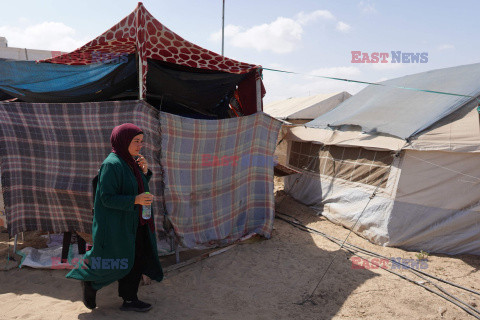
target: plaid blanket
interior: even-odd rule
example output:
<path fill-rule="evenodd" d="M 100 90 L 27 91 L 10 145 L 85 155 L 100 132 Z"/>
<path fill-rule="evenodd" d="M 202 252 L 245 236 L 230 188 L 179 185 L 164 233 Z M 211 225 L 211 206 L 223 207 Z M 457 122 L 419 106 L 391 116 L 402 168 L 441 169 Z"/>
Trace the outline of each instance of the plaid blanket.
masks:
<path fill-rule="evenodd" d="M 3 198 L 2 194 L 0 192 L 0 230 L 2 230 L 2 228 L 6 228 L 6 217 L 4 211 L 5 211 L 4 207 Z M 0 172 L 0 191 L 1 189 L 1 170 Z"/>
<path fill-rule="evenodd" d="M 280 122 L 264 114 L 260 113 L 245 117 L 213 121 L 185 118 L 162 112 L 160 116 L 162 141 L 161 163 L 164 171 L 164 195 L 167 214 L 175 232 L 182 240 L 184 246 L 191 248 L 201 245 L 222 245 L 230 243 L 248 234 L 256 233 L 269 238 L 272 229 L 274 216 L 273 173 L 273 155 L 278 132 L 280 128 Z"/>
<path fill-rule="evenodd" d="M 0 103 L 0 141 L 1 177 L 8 233 L 13 235 L 23 231 L 35 230 L 48 231 L 56 233 L 75 230 L 91 233 L 92 223 L 92 200 L 91 181 L 105 158 L 111 150 L 109 138 L 113 127 L 122 123 L 129 122 L 136 124 L 145 132 L 145 145 L 143 153 L 149 161 L 153 173 L 160 172 L 158 157 L 159 153 L 154 151 L 160 145 L 158 131 L 158 111 L 144 102 L 130 101 L 128 102 L 116 102 L 57 104 Z M 161 175 L 157 174 L 152 179 L 152 194 L 162 193 L 156 187 L 160 185 Z M 157 197 L 157 201 L 161 203 L 161 198 Z"/>
<path fill-rule="evenodd" d="M 13 235 L 23 231 L 36 230 L 53 232 L 78 231 L 91 234 L 92 220 L 92 199 L 91 182 L 101 164 L 111 149 L 109 138 L 113 127 L 122 123 L 129 122 L 136 124 L 145 132 L 145 146 L 142 153 L 147 159 L 154 174 L 150 183 L 151 191 L 155 196 L 153 208 L 157 230 L 162 231 L 165 213 L 184 245 L 191 248 L 201 245 L 220 245 L 232 242 L 249 233 L 257 233 L 269 238 L 272 229 L 274 214 L 273 183 L 273 154 L 280 123 L 264 114 L 257 114 L 246 117 L 214 121 L 189 119 L 160 112 L 144 102 L 136 101 L 116 102 L 57 104 L 0 103 L 0 142 L 1 178 L 8 232 Z"/>

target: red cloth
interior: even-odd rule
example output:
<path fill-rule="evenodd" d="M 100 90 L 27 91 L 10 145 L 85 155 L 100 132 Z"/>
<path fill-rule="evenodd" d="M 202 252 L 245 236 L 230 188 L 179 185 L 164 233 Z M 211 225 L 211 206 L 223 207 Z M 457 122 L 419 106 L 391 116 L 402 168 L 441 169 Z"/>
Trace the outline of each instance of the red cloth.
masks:
<path fill-rule="evenodd" d="M 137 53 L 140 59 L 142 74 L 142 90 L 145 97 L 146 92 L 147 66 L 147 59 L 153 59 L 189 67 L 239 74 L 243 74 L 259 67 L 254 65 L 230 59 L 194 44 L 184 39 L 163 25 L 148 12 L 140 1 L 137 8 L 129 15 L 98 37 L 72 52 L 57 56 L 41 61 L 46 62 L 75 65 L 106 62 L 110 59 L 123 59 L 127 54 Z"/>
<path fill-rule="evenodd" d="M 112 131 L 110 139 L 112 147 L 112 152 L 116 154 L 126 162 L 132 170 L 135 176 L 136 180 L 138 184 L 138 193 L 140 194 L 144 192 L 145 190 L 139 167 L 135 160 L 129 152 L 128 149 L 129 146 L 134 137 L 140 134 L 143 134 L 143 132 L 140 128 L 133 124 L 129 123 L 125 123 L 115 127 Z M 140 204 L 139 209 L 139 221 L 141 225 L 148 224 L 152 232 L 154 231 L 153 219 L 145 220 L 142 216 L 142 207 Z"/>
<path fill-rule="evenodd" d="M 256 83 L 256 79 L 260 78 L 260 76 L 256 71 L 253 71 L 239 84 L 237 89 L 239 100 L 240 105 L 244 114 L 249 115 L 253 114 L 257 112 L 257 102 Z M 262 99 L 266 92 L 263 83 L 260 79 L 261 85 L 261 93 Z M 262 100 L 261 110 L 263 110 L 263 102 Z"/>

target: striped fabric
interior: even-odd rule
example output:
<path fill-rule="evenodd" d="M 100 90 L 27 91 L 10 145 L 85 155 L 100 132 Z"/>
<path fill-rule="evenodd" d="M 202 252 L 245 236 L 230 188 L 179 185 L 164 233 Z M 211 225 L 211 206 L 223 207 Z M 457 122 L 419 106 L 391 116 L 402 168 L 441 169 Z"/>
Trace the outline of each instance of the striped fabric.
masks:
<path fill-rule="evenodd" d="M 3 228 L 6 228 L 6 218 L 4 206 L 3 200 L 3 196 L 2 195 L 0 191 L 0 232 Z M 0 190 L 1 192 L 1 170 L 0 172 Z"/>
<path fill-rule="evenodd" d="M 145 132 L 145 146 L 142 153 L 147 159 L 154 174 L 150 183 L 151 193 L 155 195 L 153 207 L 157 230 L 163 230 L 163 213 L 167 214 L 176 232 L 185 247 L 212 246 L 230 243 L 247 234 L 256 233 L 269 238 L 272 229 L 274 214 L 273 183 L 273 155 L 280 122 L 262 113 L 240 118 L 220 120 L 196 120 L 159 112 L 144 102 L 136 101 L 91 103 L 59 104 L 0 103 L 0 146 L 1 178 L 8 233 L 12 235 L 29 230 L 49 231 L 55 233 L 70 231 L 91 233 L 92 221 L 91 182 L 102 162 L 111 150 L 109 139 L 113 127 L 126 122 L 134 123 Z"/>
<path fill-rule="evenodd" d="M 0 103 L 0 145 L 1 175 L 8 233 L 13 235 L 23 231 L 35 230 L 48 231 L 55 233 L 74 230 L 91 233 L 92 215 L 91 181 L 105 158 L 111 150 L 109 138 L 113 127 L 126 122 L 132 122 L 144 130 L 146 143 L 144 154 L 149 161 L 153 172 L 160 172 L 157 156 L 154 147 L 160 145 L 158 131 L 158 112 L 145 102 L 131 101 L 127 102 L 115 102 L 58 104 Z M 152 194 L 161 193 L 156 187 L 161 179 L 161 175 L 154 175 L 152 182 Z M 157 201 L 161 203 L 161 197 L 157 197 Z"/>
<path fill-rule="evenodd" d="M 270 238 L 274 216 L 273 173 L 273 154 L 278 133 L 281 123 L 262 113 L 258 113 L 251 116 L 214 121 L 185 118 L 165 113 L 160 113 L 162 144 L 161 162 L 164 170 L 165 196 L 166 211 L 176 233 L 180 238 L 184 246 L 188 247 L 225 245 L 234 241 L 247 234 L 256 233 Z"/>

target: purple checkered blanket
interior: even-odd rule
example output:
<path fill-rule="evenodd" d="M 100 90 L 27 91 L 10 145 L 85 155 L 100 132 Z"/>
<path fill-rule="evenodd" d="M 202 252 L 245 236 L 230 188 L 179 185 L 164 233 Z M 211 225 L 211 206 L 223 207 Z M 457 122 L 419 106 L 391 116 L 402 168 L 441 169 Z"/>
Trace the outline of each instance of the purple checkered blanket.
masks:
<path fill-rule="evenodd" d="M 273 183 L 273 154 L 280 123 L 264 114 L 225 120 L 196 120 L 159 112 L 145 102 L 136 101 L 91 103 L 59 104 L 0 103 L 0 151 L 2 188 L 9 234 L 13 235 L 23 231 L 36 230 L 55 232 L 75 231 L 91 233 L 92 215 L 91 181 L 111 148 L 109 139 L 112 128 L 122 123 L 129 122 L 136 124 L 145 132 L 145 145 L 143 152 L 154 174 L 150 184 L 152 194 L 156 195 L 153 210 L 156 217 L 157 230 L 163 230 L 163 212 L 167 215 L 175 230 L 185 246 L 214 245 L 230 243 L 249 233 L 257 233 L 266 237 L 270 236 L 274 214 Z"/>
<path fill-rule="evenodd" d="M 144 153 L 147 159 L 158 157 L 158 152 L 154 152 L 160 144 L 158 132 L 158 111 L 144 102 L 131 101 L 125 102 L 80 103 L 62 104 L 0 103 L 0 143 L 1 175 L 8 234 L 13 235 L 23 231 L 35 230 L 48 231 L 56 233 L 74 230 L 91 233 L 92 223 L 92 198 L 91 183 L 105 157 L 111 152 L 110 137 L 112 127 L 127 122 L 132 122 L 144 130 L 146 143 Z M 159 174 L 152 178 L 152 192 L 161 193 L 156 187 L 162 179 Z M 153 172 L 161 172 L 157 159 L 149 162 Z"/>
<path fill-rule="evenodd" d="M 200 245 L 222 245 L 230 243 L 247 234 L 256 233 L 269 238 L 272 230 L 274 215 L 273 174 L 273 155 L 278 132 L 280 128 L 280 122 L 262 113 L 244 117 L 213 121 L 185 118 L 165 113 L 160 114 L 162 142 L 161 162 L 164 170 L 164 194 L 167 213 L 177 235 L 182 239 L 184 246 L 191 248 Z"/>

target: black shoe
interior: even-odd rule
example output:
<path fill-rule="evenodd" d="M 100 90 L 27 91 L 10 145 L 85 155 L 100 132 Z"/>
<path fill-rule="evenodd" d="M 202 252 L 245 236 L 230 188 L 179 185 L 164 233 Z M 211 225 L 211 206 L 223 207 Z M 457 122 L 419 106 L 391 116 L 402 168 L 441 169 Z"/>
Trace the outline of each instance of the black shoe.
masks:
<path fill-rule="evenodd" d="M 96 290 L 92 287 L 90 282 L 88 281 L 81 281 L 82 290 L 83 294 L 83 302 L 85 306 L 89 309 L 95 309 L 96 307 Z"/>
<path fill-rule="evenodd" d="M 130 311 L 145 312 L 151 309 L 152 305 L 148 303 L 143 302 L 137 299 L 138 300 L 128 301 L 125 300 L 120 308 L 120 310 L 125 311 Z"/>

